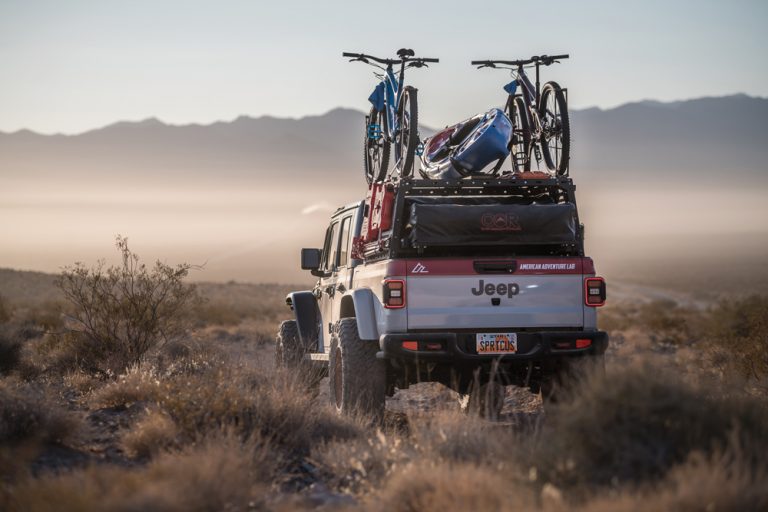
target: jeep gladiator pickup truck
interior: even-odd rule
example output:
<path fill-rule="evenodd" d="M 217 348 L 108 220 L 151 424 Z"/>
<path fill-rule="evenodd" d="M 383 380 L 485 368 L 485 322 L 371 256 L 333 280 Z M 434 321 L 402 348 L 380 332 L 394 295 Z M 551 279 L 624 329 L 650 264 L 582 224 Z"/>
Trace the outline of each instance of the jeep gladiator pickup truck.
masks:
<path fill-rule="evenodd" d="M 502 406 L 504 385 L 524 386 L 553 398 L 565 373 L 587 361 L 601 363 L 609 338 L 597 328 L 596 308 L 605 304 L 605 281 L 596 275 L 593 260 L 583 254 L 583 227 L 579 222 L 573 183 L 568 177 L 542 179 L 430 180 L 406 179 L 396 184 L 373 184 L 365 200 L 341 207 L 333 214 L 321 249 L 302 249 L 301 265 L 319 279 L 312 290 L 291 292 L 285 299 L 295 318 L 280 324 L 276 347 L 276 362 L 282 366 L 316 365 L 329 376 L 331 402 L 341 414 L 360 409 L 375 416 L 383 413 L 386 397 L 417 382 L 439 382 L 466 396 L 480 414 L 496 415 Z"/>

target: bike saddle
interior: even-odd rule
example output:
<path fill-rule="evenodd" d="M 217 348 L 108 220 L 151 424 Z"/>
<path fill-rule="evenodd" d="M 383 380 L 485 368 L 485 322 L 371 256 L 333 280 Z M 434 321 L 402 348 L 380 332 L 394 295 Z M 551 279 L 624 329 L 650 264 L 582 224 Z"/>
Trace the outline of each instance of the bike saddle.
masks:
<path fill-rule="evenodd" d="M 398 49 L 397 54 L 401 59 L 407 57 L 412 57 L 416 54 L 415 53 L 412 49 L 407 49 L 403 48 L 399 50 Z"/>

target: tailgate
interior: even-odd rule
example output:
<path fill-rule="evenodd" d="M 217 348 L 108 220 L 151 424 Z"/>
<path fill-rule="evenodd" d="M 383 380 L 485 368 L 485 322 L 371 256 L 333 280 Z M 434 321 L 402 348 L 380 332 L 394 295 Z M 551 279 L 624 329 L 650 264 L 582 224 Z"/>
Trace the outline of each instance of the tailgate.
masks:
<path fill-rule="evenodd" d="M 408 329 L 466 329 L 584 327 L 583 274 L 592 272 L 589 258 L 571 257 L 565 258 L 465 259 L 407 259 L 407 315 Z"/>

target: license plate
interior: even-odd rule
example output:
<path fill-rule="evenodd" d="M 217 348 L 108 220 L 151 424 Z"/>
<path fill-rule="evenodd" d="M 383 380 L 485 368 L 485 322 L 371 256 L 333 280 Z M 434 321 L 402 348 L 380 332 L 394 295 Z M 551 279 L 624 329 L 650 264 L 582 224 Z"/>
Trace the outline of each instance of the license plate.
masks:
<path fill-rule="evenodd" d="M 516 333 L 478 333 L 476 336 L 476 349 L 478 354 L 508 354 L 517 352 L 517 337 Z"/>

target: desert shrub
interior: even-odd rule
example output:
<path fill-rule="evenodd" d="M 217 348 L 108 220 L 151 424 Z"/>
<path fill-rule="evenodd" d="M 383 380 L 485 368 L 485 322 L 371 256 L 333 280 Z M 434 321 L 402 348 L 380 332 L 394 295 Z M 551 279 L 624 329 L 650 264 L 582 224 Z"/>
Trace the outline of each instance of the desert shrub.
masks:
<path fill-rule="evenodd" d="M 644 364 L 614 369 L 604 376 L 597 374 L 581 383 L 576 389 L 573 400 L 561 403 L 550 411 L 545 425 L 528 457 L 531 465 L 537 467 L 544 480 L 579 491 L 629 482 L 650 482 L 662 478 L 670 468 L 683 462 L 689 454 L 698 451 L 706 456 L 725 446 L 733 432 L 739 432 L 743 443 L 754 453 L 763 453 L 768 447 L 768 407 L 759 399 L 743 395 L 727 395 L 719 391 L 717 383 L 703 382 L 694 384 L 657 365 Z"/>
<path fill-rule="evenodd" d="M 52 475 L 23 482 L 14 489 L 7 509 L 14 511 L 59 510 L 63 512 L 89 510 L 122 511 L 152 510 L 157 511 L 198 510 L 204 511 L 262 509 L 265 484 L 273 467 L 267 450 L 261 444 L 251 441 L 245 443 L 230 436 L 220 435 L 180 452 L 163 454 L 141 469 L 95 466 L 60 475 Z"/>
<path fill-rule="evenodd" d="M 515 445 L 520 441 L 513 432 L 496 424 L 456 411 L 442 411 L 423 416 L 410 418 L 407 436 L 399 432 L 377 430 L 375 434 L 351 440 L 335 441 L 315 447 L 312 458 L 320 463 L 328 478 L 329 485 L 341 492 L 362 495 L 378 489 L 388 480 L 416 461 L 429 461 L 435 466 L 453 466 L 497 468 L 504 461 L 507 482 L 512 474 L 521 475 L 524 471 L 515 466 Z"/>
<path fill-rule="evenodd" d="M 642 304 L 639 308 L 636 319 L 636 324 L 651 333 L 651 338 L 655 341 L 677 344 L 691 340 L 690 332 L 687 320 L 691 312 L 679 306 L 673 299 L 657 299 L 650 302 Z"/>
<path fill-rule="evenodd" d="M 360 429 L 353 421 L 338 417 L 326 408 L 312 407 L 313 394 L 293 376 L 284 374 L 266 375 L 243 368 L 221 368 L 208 372 L 170 379 L 164 382 L 158 404 L 172 416 L 183 433 L 190 438 L 202 433 L 231 427 L 245 436 L 255 432 L 291 454 L 307 454 L 313 443 L 333 439 L 344 439 L 359 436 Z"/>
<path fill-rule="evenodd" d="M 249 315 L 241 309 L 235 309 L 232 305 L 218 302 L 214 303 L 206 301 L 198 306 L 195 311 L 195 318 L 199 326 L 214 325 L 229 326 L 238 325 Z"/>
<path fill-rule="evenodd" d="M 434 464 L 427 462 L 422 462 L 410 466 L 395 474 L 387 483 L 376 500 L 376 510 L 389 511 L 394 510 L 408 512 L 433 512 L 499 510 L 533 510 L 534 506 L 533 494 L 526 487 L 515 485 L 515 480 L 509 478 L 503 465 L 492 467 L 487 465 L 479 466 L 468 464 Z"/>
<path fill-rule="evenodd" d="M 481 419 L 476 416 L 453 411 L 447 411 L 420 418 L 411 423 L 411 436 L 422 454 L 427 458 L 451 462 L 481 464 L 485 461 L 495 460 L 500 454 L 507 454 L 517 441 L 513 432 L 508 429 L 501 429 L 493 423 Z"/>
<path fill-rule="evenodd" d="M 756 468 L 741 451 L 740 442 L 736 441 L 728 446 L 727 450 L 715 452 L 710 457 L 698 452 L 692 453 L 684 463 L 671 469 L 665 479 L 653 487 L 640 489 L 631 486 L 622 488 L 608 494 L 594 497 L 579 509 L 595 512 L 642 512 L 648 510 L 679 510 L 683 511 L 708 510 L 718 511 L 723 510 L 768 510 L 768 487 L 765 483 L 768 476 L 765 466 Z"/>
<path fill-rule="evenodd" d="M 679 305 L 676 301 L 669 299 L 657 299 L 649 302 L 614 304 L 607 306 L 601 313 L 599 319 L 601 328 L 609 331 L 624 330 L 632 328 L 638 328 L 649 334 L 652 341 L 663 343 L 679 344 L 694 341 L 701 315 L 699 311 Z"/>
<path fill-rule="evenodd" d="M 11 308 L 7 303 L 4 297 L 0 295 L 0 324 L 8 322 L 11 318 Z"/>
<path fill-rule="evenodd" d="M 161 382 L 156 372 L 152 367 L 145 365 L 138 365 L 131 368 L 115 380 L 94 391 L 90 398 L 91 405 L 96 407 L 113 408 L 124 408 L 136 403 L 158 401 L 161 390 Z"/>
<path fill-rule="evenodd" d="M 22 345 L 21 341 L 15 330 L 6 325 L 0 325 L 0 375 L 8 373 L 17 367 L 19 363 Z"/>
<path fill-rule="evenodd" d="M 716 365 L 725 370 L 733 369 L 744 377 L 751 379 L 760 379 L 768 376 L 768 296 L 752 296 L 746 298 L 723 301 L 710 311 L 705 322 L 705 337 L 708 351 Z"/>
<path fill-rule="evenodd" d="M 121 443 L 126 453 L 131 457 L 148 458 L 172 447 L 176 444 L 176 438 L 178 434 L 178 430 L 172 418 L 165 412 L 155 409 L 149 409 L 143 417 L 127 432 L 121 437 Z"/>
<path fill-rule="evenodd" d="M 3 379 L 0 383 L 0 445 L 11 445 L 25 441 L 53 442 L 62 443 L 70 440 L 77 435 L 80 422 L 74 414 L 60 408 L 40 390 L 26 384 L 19 384 Z"/>
<path fill-rule="evenodd" d="M 378 429 L 374 435 L 362 436 L 354 439 L 334 440 L 316 445 L 313 449 L 311 458 L 319 463 L 325 476 L 327 483 L 334 489 L 347 494 L 364 494 L 381 487 L 381 483 L 395 470 L 399 470 L 414 458 L 415 450 L 411 440 L 392 433 L 386 434 Z"/>
<path fill-rule="evenodd" d="M 103 363 L 100 369 L 118 371 L 141 360 L 147 352 L 159 344 L 180 338 L 186 333 L 189 321 L 189 309 L 199 301 L 195 287 L 185 285 L 183 281 L 192 267 L 187 263 L 172 267 L 158 260 L 151 270 L 129 249 L 127 239 L 118 236 L 115 243 L 122 257 L 122 265 L 105 268 L 103 261 L 91 269 L 79 263 L 65 269 L 56 284 L 74 307 L 69 336 L 65 341 L 73 348 L 79 359 L 92 364 Z"/>
<path fill-rule="evenodd" d="M 225 430 L 247 437 L 255 433 L 291 455 L 307 454 L 314 443 L 339 439 L 349 439 L 360 435 L 362 429 L 354 420 L 338 417 L 328 409 L 313 406 L 314 395 L 300 376 L 281 372 L 267 374 L 244 367 L 221 364 L 198 368 L 194 371 L 159 375 L 156 370 L 147 366 L 135 367 L 113 382 L 94 392 L 91 398 L 93 405 L 99 407 L 126 407 L 135 403 L 141 403 L 158 408 L 168 414 L 178 428 L 178 439 L 182 444 L 194 442 L 207 435 Z"/>
<path fill-rule="evenodd" d="M 62 376 L 62 382 L 68 389 L 73 390 L 82 395 L 89 393 L 98 388 L 103 384 L 103 381 L 92 375 L 79 370 L 76 370 L 71 372 L 67 373 Z"/>

